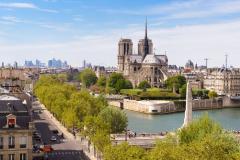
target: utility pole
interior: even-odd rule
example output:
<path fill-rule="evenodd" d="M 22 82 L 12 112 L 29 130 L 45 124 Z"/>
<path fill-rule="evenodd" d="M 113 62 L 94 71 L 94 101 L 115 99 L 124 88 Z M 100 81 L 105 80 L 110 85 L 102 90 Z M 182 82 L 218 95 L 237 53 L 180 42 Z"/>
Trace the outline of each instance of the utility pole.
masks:
<path fill-rule="evenodd" d="M 226 71 L 227 69 L 228 65 L 227 67 L 228 63 L 228 54 L 226 54 L 225 57 L 225 67 Z"/>
<path fill-rule="evenodd" d="M 208 67 L 208 60 L 210 59 L 206 58 L 204 59 L 205 61 L 206 70 Z"/>
<path fill-rule="evenodd" d="M 228 73 L 227 69 L 228 65 L 228 56 L 229 55 L 225 54 L 225 63 L 224 78 L 224 93 L 227 95 L 229 91 L 229 90 L 228 87 L 229 89 L 228 77 Z"/>

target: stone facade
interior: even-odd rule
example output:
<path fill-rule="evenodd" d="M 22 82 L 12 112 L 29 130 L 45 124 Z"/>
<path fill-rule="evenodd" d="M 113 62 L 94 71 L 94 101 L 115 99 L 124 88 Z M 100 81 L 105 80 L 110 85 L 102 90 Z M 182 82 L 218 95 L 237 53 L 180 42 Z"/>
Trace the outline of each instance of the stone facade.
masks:
<path fill-rule="evenodd" d="M 138 54 L 133 54 L 133 44 L 131 39 L 120 39 L 119 43 L 118 44 L 118 72 L 123 74 L 126 78 L 132 82 L 133 86 L 137 86 L 140 82 L 145 80 L 149 82 L 149 84 L 153 87 L 159 87 L 162 85 L 163 81 L 167 79 L 168 61 L 168 59 L 166 55 L 155 55 L 155 53 L 153 53 L 153 45 L 152 40 L 148 39 L 147 34 L 147 24 L 146 22 L 145 37 L 145 38 L 140 40 L 138 44 Z"/>
<path fill-rule="evenodd" d="M 11 156 L 15 157 L 12 159 L 21 160 L 31 160 L 32 158 L 32 129 L 25 129 L 11 130 L 7 129 L 9 130 L 1 130 L 0 133 L 0 142 L 2 138 L 2 140 L 3 144 L 1 149 L 0 150 L 0 160 L 2 155 L 2 160 L 9 160 L 10 155 Z M 14 146 L 14 148 L 11 148 L 9 144 L 9 139 L 10 137 L 14 137 L 14 144 L 12 147 Z M 25 144 L 20 144 L 22 143 L 27 143 Z"/>
<path fill-rule="evenodd" d="M 240 72 L 239 70 L 231 69 L 226 70 L 224 69 L 217 69 L 208 74 L 204 80 L 204 88 L 215 91 L 216 92 L 220 95 L 226 95 L 235 96 L 239 96 L 240 94 Z"/>
<path fill-rule="evenodd" d="M 33 156 L 32 155 L 32 135 L 34 127 L 31 118 L 29 110 L 26 104 L 16 97 L 11 96 L 7 95 L 1 95 L 0 98 L 0 159 L 3 160 L 31 160 Z"/>

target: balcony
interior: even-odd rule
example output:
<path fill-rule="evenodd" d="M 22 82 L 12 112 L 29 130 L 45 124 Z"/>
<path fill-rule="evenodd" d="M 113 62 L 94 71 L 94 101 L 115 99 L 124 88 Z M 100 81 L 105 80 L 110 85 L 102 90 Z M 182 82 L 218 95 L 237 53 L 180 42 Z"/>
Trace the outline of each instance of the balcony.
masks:
<path fill-rule="evenodd" d="M 15 145 L 8 145 L 8 148 L 11 149 L 15 148 Z"/>
<path fill-rule="evenodd" d="M 26 148 L 28 146 L 25 144 L 20 144 L 20 148 Z"/>

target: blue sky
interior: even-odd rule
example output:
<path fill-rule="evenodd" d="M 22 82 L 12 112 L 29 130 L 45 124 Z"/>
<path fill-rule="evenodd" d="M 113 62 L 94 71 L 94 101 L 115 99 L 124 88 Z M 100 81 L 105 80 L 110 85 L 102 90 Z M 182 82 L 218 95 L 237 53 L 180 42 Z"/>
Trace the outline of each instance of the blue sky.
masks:
<path fill-rule="evenodd" d="M 0 0 L 0 59 L 8 63 L 12 63 L 16 61 L 22 64 L 25 59 L 30 60 L 38 59 L 45 61 L 54 57 L 66 60 L 73 66 L 81 66 L 83 59 L 98 65 L 115 66 L 117 59 L 117 43 L 120 38 L 131 38 L 134 43 L 134 50 L 137 51 L 137 41 L 144 36 L 144 25 L 145 17 L 148 16 L 149 30 L 149 38 L 153 40 L 154 46 L 156 50 L 156 54 L 164 54 L 166 50 L 171 64 L 184 65 L 187 60 L 191 59 L 200 65 L 204 63 L 204 58 L 209 58 L 209 66 L 221 66 L 224 62 L 224 55 L 229 53 L 229 64 L 240 67 L 238 60 L 240 57 L 240 0 L 184 0 L 180 1 L 170 0 L 117 0 L 119 1 L 102 0 Z"/>

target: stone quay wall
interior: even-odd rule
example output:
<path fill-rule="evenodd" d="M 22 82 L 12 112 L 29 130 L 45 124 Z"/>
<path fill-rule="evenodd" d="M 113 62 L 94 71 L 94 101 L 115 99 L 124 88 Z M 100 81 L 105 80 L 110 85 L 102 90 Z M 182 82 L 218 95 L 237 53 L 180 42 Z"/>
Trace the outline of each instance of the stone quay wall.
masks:
<path fill-rule="evenodd" d="M 185 107 L 186 103 L 185 101 L 170 101 L 166 103 L 160 103 L 152 105 L 151 104 L 151 100 L 149 100 L 150 104 L 149 106 L 149 103 L 141 103 L 141 101 L 132 100 L 126 99 L 122 100 L 124 101 L 109 101 L 109 103 L 110 105 L 134 111 L 149 114 L 165 114 L 177 112 L 181 112 L 185 111 Z M 193 110 L 206 110 L 210 109 L 223 108 L 223 101 L 220 99 L 207 99 L 203 100 L 194 100 L 192 101 L 193 105 Z"/>

